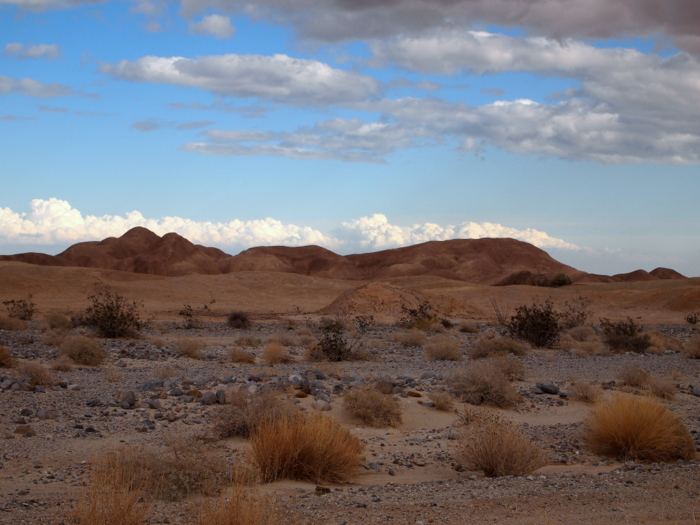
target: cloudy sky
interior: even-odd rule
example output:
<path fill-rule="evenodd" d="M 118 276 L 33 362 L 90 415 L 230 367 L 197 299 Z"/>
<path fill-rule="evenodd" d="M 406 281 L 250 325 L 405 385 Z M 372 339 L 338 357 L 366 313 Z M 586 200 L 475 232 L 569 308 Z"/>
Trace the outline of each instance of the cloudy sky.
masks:
<path fill-rule="evenodd" d="M 330 0 L 118 0 L 0 0 L 0 254 L 33 251 L 56 253 L 75 242 L 117 236 L 134 226 L 145 226 L 160 234 L 174 230 L 194 241 L 234 253 L 251 246 L 320 244 L 340 253 L 364 252 L 427 241 L 455 238 L 512 237 L 536 244 L 563 262 L 586 271 L 609 274 L 665 266 L 700 277 L 700 3 L 696 0 Z"/>

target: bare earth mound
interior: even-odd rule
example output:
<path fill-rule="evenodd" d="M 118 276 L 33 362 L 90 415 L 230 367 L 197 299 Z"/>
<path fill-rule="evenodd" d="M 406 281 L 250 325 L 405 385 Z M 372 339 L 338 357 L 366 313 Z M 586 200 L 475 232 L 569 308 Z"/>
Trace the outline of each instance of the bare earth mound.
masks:
<path fill-rule="evenodd" d="M 362 315 L 372 315 L 379 318 L 386 317 L 395 317 L 401 315 L 402 307 L 411 308 L 417 308 L 425 299 L 421 294 L 395 285 L 383 282 L 373 282 L 346 291 L 328 306 L 317 312 L 323 315 L 339 315 L 343 314 Z"/>

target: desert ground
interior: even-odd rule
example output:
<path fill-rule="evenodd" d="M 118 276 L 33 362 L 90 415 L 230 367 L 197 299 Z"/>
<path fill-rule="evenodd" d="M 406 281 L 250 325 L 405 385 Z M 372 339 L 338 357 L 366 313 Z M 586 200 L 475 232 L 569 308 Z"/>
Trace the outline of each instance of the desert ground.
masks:
<path fill-rule="evenodd" d="M 0 524 L 75 524 L 75 511 L 89 499 L 101 460 L 120 451 L 132 457 L 149 451 L 164 459 L 171 454 L 197 454 L 195 463 L 219 465 L 206 491 L 195 487 L 178 497 L 160 496 L 139 485 L 136 505 L 145 510 L 144 523 L 216 523 L 201 516 L 208 504 L 231 495 L 230 472 L 248 472 L 244 488 L 261 510 L 274 508 L 291 523 L 364 524 L 575 523 L 654 523 L 697 524 L 700 520 L 700 456 L 672 461 L 647 461 L 597 453 L 586 438 L 587 422 L 597 405 L 617 396 L 652 397 L 680 418 L 700 451 L 700 360 L 690 356 L 699 331 L 684 316 L 700 310 L 700 278 L 626 282 L 582 282 L 557 288 L 518 285 L 493 287 L 433 276 L 404 276 L 371 281 L 333 279 L 289 273 L 245 271 L 215 275 L 158 276 L 94 268 L 40 266 L 12 261 L 0 262 L 0 301 L 27 298 L 29 293 L 37 311 L 26 326 L 0 331 L 0 342 L 12 355 L 14 366 L 0 369 Z M 222 411 L 236 395 L 259 396 L 269 394 L 304 413 L 332 418 L 362 443 L 361 461 L 343 481 L 282 479 L 265 483 L 256 475 L 251 438 L 216 434 Z M 553 348 L 533 348 L 523 343 L 523 354 L 504 358 L 522 367 L 509 384 L 518 398 L 507 408 L 477 403 L 456 392 L 453 377 L 485 360 L 473 356 L 481 341 L 508 336 L 497 321 L 494 303 L 512 315 L 519 305 L 539 304 L 549 299 L 557 309 L 582 297 L 587 301 L 589 331 L 582 342 L 564 332 Z M 461 452 L 476 413 L 481 417 L 497 414 L 538 448 L 543 459 L 536 469 L 524 474 L 489 477 L 464 461 Z M 97 283 L 137 303 L 143 327 L 128 337 L 102 338 L 83 326 L 50 329 L 50 315 L 76 316 L 88 307 Z M 335 362 L 310 357 L 323 318 L 351 319 L 371 315 L 374 319 L 362 338 L 361 359 Z M 344 401 L 347 393 L 364 389 L 387 389 L 401 411 L 400 424 L 372 426 L 350 412 Z M 632 320 L 651 335 L 652 345 L 643 352 L 611 352 L 601 340 L 600 319 Z M 100 365 L 55 366 L 70 339 L 86 335 L 107 352 Z M 426 301 L 432 308 L 436 321 L 418 332 L 398 325 L 404 307 L 414 309 Z M 435 360 L 428 354 L 432 344 L 450 339 L 459 351 L 458 360 Z M 20 372 L 25 363 L 41 363 L 51 376 L 44 381 L 26 381 Z M 251 327 L 237 330 L 226 324 L 229 313 L 246 312 Z M 439 411 L 432 399 L 439 393 L 448 394 L 450 407 Z M 253 363 L 234 362 L 235 349 L 253 355 Z M 640 369 L 649 381 L 633 385 L 628 373 Z M 186 339 L 199 351 L 184 352 Z M 189 304 L 193 317 L 178 314 Z M 584 391 L 594 392 L 597 402 L 585 398 Z M 548 393 L 537 384 L 549 384 L 554 393 Z"/>

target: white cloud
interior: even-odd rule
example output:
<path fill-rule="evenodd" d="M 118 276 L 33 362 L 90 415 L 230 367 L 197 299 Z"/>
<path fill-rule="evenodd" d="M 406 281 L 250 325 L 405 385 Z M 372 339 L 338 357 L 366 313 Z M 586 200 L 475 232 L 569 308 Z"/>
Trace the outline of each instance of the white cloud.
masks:
<path fill-rule="evenodd" d="M 14 79 L 0 74 L 0 95 L 16 93 L 25 96 L 37 98 L 52 98 L 72 95 L 96 98 L 96 95 L 74 90 L 72 88 L 56 83 L 45 84 L 29 78 Z"/>
<path fill-rule="evenodd" d="M 190 59 L 179 57 L 165 57 L 147 56 L 134 61 L 123 60 L 116 65 L 102 64 L 99 70 L 115 78 L 135 82 L 149 82 L 199 88 L 217 94 L 245 98 L 266 99 L 305 106 L 337 104 L 345 104 L 367 99 L 378 91 L 380 84 L 373 78 L 356 73 L 333 68 L 324 63 L 315 60 L 294 58 L 283 54 L 277 54 L 272 56 L 229 54 L 214 56 L 207 56 Z"/>
<path fill-rule="evenodd" d="M 221 15 L 213 14 L 212 15 L 204 16 L 202 20 L 198 22 L 189 23 L 189 29 L 191 33 L 210 35 L 220 39 L 225 39 L 230 38 L 235 34 L 235 29 L 231 23 L 229 17 Z"/>
<path fill-rule="evenodd" d="M 136 210 L 121 216 L 85 216 L 66 201 L 52 198 L 47 200 L 37 199 L 31 201 L 29 213 L 18 213 L 8 208 L 0 208 L 0 243 L 18 245 L 44 245 L 72 243 L 120 236 L 131 228 L 139 226 L 147 228 L 160 235 L 175 231 L 193 242 L 225 248 L 231 251 L 266 245 L 280 245 L 297 246 L 315 244 L 345 253 L 360 251 L 373 251 L 429 241 L 462 238 L 509 237 L 529 242 L 541 248 L 554 248 L 566 250 L 580 250 L 578 246 L 550 236 L 543 232 L 533 229 L 519 230 L 498 224 L 466 222 L 456 225 L 442 226 L 430 223 L 405 227 L 390 224 L 385 215 L 377 214 L 344 223 L 329 236 L 313 228 L 284 223 L 271 218 L 248 221 L 233 220 L 229 222 L 200 222 L 177 217 L 165 217 L 158 219 L 148 219 Z"/>

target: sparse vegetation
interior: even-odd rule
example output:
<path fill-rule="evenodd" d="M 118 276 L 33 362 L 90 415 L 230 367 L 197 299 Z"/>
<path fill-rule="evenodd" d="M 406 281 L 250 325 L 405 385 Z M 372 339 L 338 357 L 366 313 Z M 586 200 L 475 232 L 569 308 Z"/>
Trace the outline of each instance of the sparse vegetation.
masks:
<path fill-rule="evenodd" d="M 203 358 L 202 350 L 205 346 L 203 342 L 199 340 L 190 338 L 182 338 L 177 343 L 177 350 L 178 354 L 182 357 L 187 357 L 198 360 Z"/>
<path fill-rule="evenodd" d="M 200 327 L 200 322 L 194 310 L 190 304 L 184 304 L 183 308 L 177 313 L 183 320 L 183 327 L 186 329 L 194 329 Z"/>
<path fill-rule="evenodd" d="M 228 353 L 229 357 L 232 362 L 237 363 L 251 364 L 255 363 L 255 356 L 251 352 L 237 348 L 231 348 Z"/>
<path fill-rule="evenodd" d="M 621 371 L 620 378 L 624 383 L 625 385 L 637 388 L 643 388 L 649 380 L 650 375 L 646 372 L 637 366 L 627 366 Z"/>
<path fill-rule="evenodd" d="M 218 439 L 233 437 L 249 437 L 265 419 L 279 419 L 296 410 L 290 403 L 281 400 L 272 393 L 266 393 L 258 395 L 252 395 L 242 390 L 228 390 L 227 395 L 227 404 L 219 407 L 215 414 L 211 429 L 214 436 Z"/>
<path fill-rule="evenodd" d="M 249 317 L 246 313 L 238 311 L 230 313 L 227 319 L 227 323 L 229 327 L 233 329 L 244 330 L 250 329 L 251 323 Z"/>
<path fill-rule="evenodd" d="M 596 340 L 597 336 L 596 332 L 592 327 L 588 326 L 576 326 L 571 328 L 567 332 L 568 336 L 575 341 L 580 342 L 590 342 Z"/>
<path fill-rule="evenodd" d="M 428 394 L 429 399 L 435 404 L 435 408 L 440 411 L 451 411 L 454 407 L 454 397 L 447 392 L 443 391 L 433 391 Z"/>
<path fill-rule="evenodd" d="M 536 348 L 547 347 L 551 347 L 559 338 L 562 329 L 558 322 L 558 315 L 554 310 L 552 302 L 549 299 L 540 304 L 522 305 L 515 308 L 516 313 L 506 325 L 510 333 L 511 337 L 526 341 Z"/>
<path fill-rule="evenodd" d="M 51 369 L 55 371 L 65 372 L 69 372 L 73 371 L 75 367 L 73 361 L 65 354 L 61 354 L 51 365 Z"/>
<path fill-rule="evenodd" d="M 651 340 L 648 334 L 643 333 L 643 327 L 638 325 L 630 318 L 625 321 L 621 321 L 613 322 L 605 318 L 600 320 L 604 343 L 612 350 L 618 352 L 628 352 L 644 353 L 651 345 Z"/>
<path fill-rule="evenodd" d="M 87 298 L 92 304 L 84 312 L 79 321 L 93 328 L 103 337 L 112 338 L 124 337 L 141 328 L 141 322 L 137 311 L 140 305 L 136 302 L 129 302 L 117 292 L 109 287 L 99 287 L 96 293 Z"/>
<path fill-rule="evenodd" d="M 450 377 L 449 383 L 455 392 L 465 401 L 474 405 L 489 404 L 503 408 L 513 407 L 521 398 L 510 384 L 505 373 L 498 369 L 492 362 L 481 361 L 473 363 L 468 367 L 459 370 Z"/>
<path fill-rule="evenodd" d="M 0 330 L 13 331 L 17 331 L 25 330 L 29 327 L 26 322 L 16 318 L 12 318 L 4 316 L 0 316 Z"/>
<path fill-rule="evenodd" d="M 270 365 L 288 363 L 291 361 L 291 357 L 287 352 L 284 346 L 280 343 L 276 341 L 271 341 L 263 349 L 261 355 L 262 361 L 266 364 Z"/>
<path fill-rule="evenodd" d="M 686 354 L 688 358 L 695 359 L 700 359 L 700 336 L 696 336 L 687 343 L 686 350 Z"/>
<path fill-rule="evenodd" d="M 510 313 L 510 306 L 503 302 L 495 298 L 491 298 L 490 302 L 492 306 L 493 311 L 497 321 L 498 326 L 507 326 Z"/>
<path fill-rule="evenodd" d="M 457 341 L 449 337 L 435 337 L 430 343 L 425 350 L 426 359 L 430 361 L 458 361 L 463 359 Z"/>
<path fill-rule="evenodd" d="M 18 374 L 22 377 L 28 377 L 35 381 L 40 385 L 51 385 L 55 380 L 53 376 L 50 372 L 44 365 L 37 361 L 20 361 L 17 367 Z"/>
<path fill-rule="evenodd" d="M 649 397 L 624 395 L 618 395 L 611 400 L 597 404 L 586 424 L 585 437 L 595 453 L 612 457 L 620 457 L 625 460 L 658 461 L 674 461 L 678 459 L 688 460 L 695 458 L 695 444 L 690 433 L 678 416 L 663 405 Z"/>
<path fill-rule="evenodd" d="M 64 330 L 59 329 L 55 329 L 49 331 L 45 333 L 42 339 L 42 343 L 49 346 L 59 346 L 64 343 L 68 336 L 68 332 Z"/>
<path fill-rule="evenodd" d="M 470 321 L 460 323 L 459 330 L 462 333 L 467 333 L 474 334 L 479 332 L 479 327 L 477 323 Z"/>
<path fill-rule="evenodd" d="M 685 316 L 685 320 L 690 324 L 693 325 L 697 324 L 700 319 L 700 312 L 693 312 L 691 313 L 690 313 Z"/>
<path fill-rule="evenodd" d="M 242 483 L 235 483 L 232 488 L 227 491 L 225 495 L 215 501 L 206 502 L 203 506 L 202 512 L 195 525 L 282 525 L 284 518 L 276 508 L 273 499 L 266 497 L 254 497 Z"/>
<path fill-rule="evenodd" d="M 342 318 L 323 318 L 319 326 L 316 336 L 318 341 L 316 346 L 318 351 L 324 355 L 327 360 L 336 362 L 350 359 L 353 353 L 362 349 L 363 345 L 363 337 L 373 323 L 373 316 L 356 316 L 353 321 L 354 330 L 349 335 L 347 332 L 346 324 Z"/>
<path fill-rule="evenodd" d="M 256 348 L 262 345 L 262 341 L 260 338 L 253 336 L 240 336 L 234 341 L 234 345 L 241 347 L 251 347 Z"/>
<path fill-rule="evenodd" d="M 536 286 L 549 287 L 559 287 L 571 285 L 572 281 L 571 277 L 566 274 L 562 273 L 557 273 L 551 278 L 547 278 L 545 277 L 538 280 L 535 283 Z"/>
<path fill-rule="evenodd" d="M 32 294 L 28 294 L 27 299 L 15 299 L 3 301 L 3 304 L 6 308 L 8 312 L 8 317 L 24 321 L 28 321 L 32 319 L 35 312 L 35 305 L 32 300 Z"/>
<path fill-rule="evenodd" d="M 649 378 L 646 385 L 650 392 L 655 396 L 662 399 L 669 400 L 673 399 L 675 397 L 676 387 L 673 381 L 669 379 L 652 375 Z"/>
<path fill-rule="evenodd" d="M 600 399 L 602 392 L 600 387 L 594 383 L 579 381 L 575 381 L 571 387 L 572 393 L 575 399 L 587 403 L 594 404 Z"/>
<path fill-rule="evenodd" d="M 479 341 L 470 349 L 469 353 L 471 358 L 475 359 L 493 356 L 506 355 L 512 354 L 517 356 L 526 355 L 527 351 L 525 347 L 520 343 L 508 338 L 497 337 L 495 338 L 486 338 Z"/>
<path fill-rule="evenodd" d="M 9 349 L 5 346 L 0 345 L 0 368 L 13 368 L 16 366 L 16 362 L 11 353 Z"/>
<path fill-rule="evenodd" d="M 565 301 L 563 309 L 559 313 L 559 322 L 563 328 L 571 329 L 575 327 L 583 326 L 591 314 L 590 308 L 592 301 L 584 296 L 580 295 L 578 297 L 570 301 Z"/>
<path fill-rule="evenodd" d="M 339 482 L 346 481 L 361 463 L 363 447 L 358 438 L 353 435 L 337 421 L 319 414 L 307 415 L 300 412 L 294 412 L 275 419 L 266 419 L 251 434 L 252 460 L 259 470 L 263 480 L 270 481 L 285 478 L 318 482 L 322 481 Z"/>
<path fill-rule="evenodd" d="M 492 413 L 470 411 L 460 416 L 465 424 L 457 454 L 458 461 L 468 468 L 481 471 L 488 477 L 493 477 L 528 474 L 545 464 L 544 456 L 540 449 L 513 424 Z"/>
<path fill-rule="evenodd" d="M 413 328 L 425 331 L 430 329 L 432 325 L 439 322 L 438 316 L 434 312 L 432 307 L 427 301 L 423 301 L 416 309 L 409 308 L 402 304 L 402 316 L 398 324 L 402 327 L 407 328 Z"/>
<path fill-rule="evenodd" d="M 374 388 L 367 386 L 359 389 L 350 391 L 346 393 L 343 399 L 344 407 L 356 417 L 360 418 L 365 423 L 374 427 L 384 427 L 388 426 L 395 427 L 401 423 L 401 406 L 392 396 L 383 394 Z"/>
<path fill-rule="evenodd" d="M 413 348 L 411 347 L 419 348 L 424 346 L 427 342 L 427 338 L 424 332 L 420 331 L 416 329 L 412 329 L 402 333 L 393 334 L 392 338 L 397 342 L 403 347 L 408 348 Z"/>
<path fill-rule="evenodd" d="M 100 365 L 106 357 L 106 351 L 101 347 L 97 341 L 83 336 L 76 336 L 65 341 L 61 346 L 62 351 L 74 362 L 81 365 L 94 366 Z"/>
<path fill-rule="evenodd" d="M 491 357 L 486 361 L 489 362 L 506 376 L 509 381 L 520 381 L 524 379 L 525 371 L 524 367 L 521 362 L 514 358 L 507 355 L 499 355 L 501 356 Z"/>
<path fill-rule="evenodd" d="M 69 318 L 59 313 L 55 312 L 51 312 L 44 315 L 44 319 L 49 329 L 56 330 L 67 330 L 71 328 L 71 322 Z"/>

